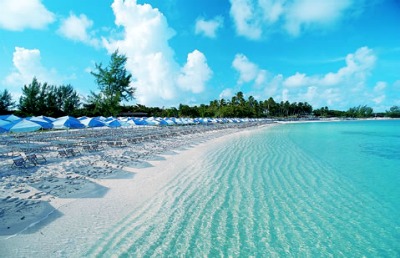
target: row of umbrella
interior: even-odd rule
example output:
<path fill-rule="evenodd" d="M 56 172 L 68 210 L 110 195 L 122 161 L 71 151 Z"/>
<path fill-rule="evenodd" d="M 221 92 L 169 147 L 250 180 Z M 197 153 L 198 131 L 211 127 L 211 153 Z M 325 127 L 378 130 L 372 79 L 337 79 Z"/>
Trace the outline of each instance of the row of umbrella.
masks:
<path fill-rule="evenodd" d="M 148 118 L 123 118 L 119 119 L 112 117 L 107 118 L 103 117 L 93 117 L 95 118 L 86 117 L 74 118 L 76 117 L 66 116 L 55 119 L 50 117 L 43 116 L 39 116 L 24 118 L 20 118 L 14 115 L 7 115 L 5 116 L 0 116 L 0 133 L 7 132 L 12 132 L 16 133 L 29 132 L 45 129 L 76 129 L 98 127 L 112 127 L 112 128 L 124 126 L 149 125 L 157 125 L 164 126 L 181 125 L 200 124 L 223 123 L 230 123 L 228 122 L 238 123 L 250 121 L 249 119 L 221 119 L 199 118 L 195 119 L 187 118 L 156 118 L 152 117 Z"/>

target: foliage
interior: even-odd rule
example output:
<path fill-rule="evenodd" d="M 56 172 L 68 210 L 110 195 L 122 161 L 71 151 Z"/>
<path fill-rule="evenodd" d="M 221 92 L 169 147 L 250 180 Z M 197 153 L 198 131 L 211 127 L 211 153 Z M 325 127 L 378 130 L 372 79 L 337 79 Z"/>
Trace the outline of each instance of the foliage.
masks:
<path fill-rule="evenodd" d="M 95 76 L 101 90 L 99 94 L 92 93 L 87 102 L 80 108 L 80 97 L 70 84 L 58 86 L 41 83 L 34 77 L 30 85 L 24 85 L 16 114 L 23 116 L 43 115 L 47 116 L 58 117 L 65 115 L 82 116 L 107 116 L 112 115 L 117 116 L 120 112 L 131 113 L 143 113 L 148 116 L 163 117 L 212 117 L 216 118 L 227 117 L 251 118 L 268 117 L 278 118 L 283 117 L 307 117 L 313 115 L 317 117 L 342 117 L 365 118 L 376 116 L 400 118 L 400 106 L 392 106 L 386 113 L 374 114 L 372 108 L 365 105 L 351 108 L 346 111 L 331 110 L 327 107 L 323 107 L 313 110 L 312 106 L 306 102 L 292 102 L 286 101 L 276 102 L 272 97 L 263 101 L 258 101 L 252 96 L 245 98 L 243 92 L 238 92 L 230 99 L 213 100 L 208 104 L 202 104 L 198 106 L 192 106 L 180 104 L 178 108 L 173 107 L 169 108 L 149 107 L 138 104 L 134 106 L 121 106 L 120 101 L 132 99 L 135 89 L 129 86 L 131 75 L 126 73 L 124 66 L 127 58 L 116 51 L 111 58 L 110 67 L 102 69 L 101 64 L 96 66 L 99 71 Z M 15 105 L 9 92 L 5 89 L 0 95 L 0 113 L 9 113 L 11 108 Z"/>
<path fill-rule="evenodd" d="M 351 108 L 346 112 L 346 116 L 348 117 L 359 118 L 365 118 L 372 117 L 373 115 L 373 110 L 372 108 L 365 105 L 363 106 L 359 105 L 361 106 Z"/>
<path fill-rule="evenodd" d="M 124 107 L 124 111 L 139 112 L 144 112 L 148 114 L 148 116 L 175 117 L 189 117 L 193 118 L 198 117 L 212 117 L 216 118 L 229 117 L 253 118 L 260 117 L 283 117 L 292 116 L 297 117 L 304 116 L 308 116 L 312 114 L 312 106 L 305 102 L 294 103 L 286 102 L 277 103 L 271 98 L 265 101 L 257 101 L 253 96 L 249 96 L 246 100 L 242 92 L 239 92 L 229 100 L 222 99 L 210 101 L 209 105 L 203 104 L 196 106 L 191 106 L 183 104 L 179 105 L 178 109 L 174 107 L 165 109 L 149 108 L 142 105 L 137 105 L 133 107 Z"/>
<path fill-rule="evenodd" d="M 73 115 L 75 111 L 80 105 L 80 99 L 78 94 L 71 85 L 62 85 L 60 86 L 50 85 L 46 82 L 42 84 L 34 77 L 31 84 L 25 85 L 22 89 L 22 95 L 19 101 L 19 110 L 18 114 L 25 116 L 45 115 L 46 116 L 59 117 L 65 115 Z"/>
<path fill-rule="evenodd" d="M 313 112 L 313 114 L 317 117 L 346 117 L 346 112 L 344 111 L 335 110 L 331 110 L 326 106 L 324 107 L 319 108 L 321 109 L 315 109 Z"/>
<path fill-rule="evenodd" d="M 5 114 L 10 112 L 13 107 L 15 107 L 15 101 L 12 101 L 12 97 L 10 93 L 9 93 L 7 89 L 6 89 L 1 93 L 0 94 L 0 114 Z"/>
<path fill-rule="evenodd" d="M 386 115 L 389 117 L 394 118 L 400 118 L 400 107 L 398 106 L 392 106 L 389 111 L 386 111 Z"/>
<path fill-rule="evenodd" d="M 127 101 L 134 99 L 135 88 L 130 86 L 132 75 L 126 71 L 125 66 L 127 59 L 125 55 L 119 54 L 117 49 L 111 56 L 111 59 L 108 67 L 103 68 L 101 63 L 95 65 L 97 72 L 90 72 L 95 78 L 95 80 L 99 87 L 100 93 L 91 92 L 89 99 L 89 104 L 93 105 L 94 109 L 94 113 L 100 113 L 106 116 L 111 115 L 116 116 L 121 110 L 120 104 L 122 100 Z"/>

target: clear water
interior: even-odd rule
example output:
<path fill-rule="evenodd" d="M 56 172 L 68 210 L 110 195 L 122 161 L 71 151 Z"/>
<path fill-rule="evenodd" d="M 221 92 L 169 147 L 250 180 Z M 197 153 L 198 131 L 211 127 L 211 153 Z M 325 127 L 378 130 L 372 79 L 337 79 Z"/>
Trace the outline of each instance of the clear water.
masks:
<path fill-rule="evenodd" d="M 287 124 L 242 135 L 220 146 L 212 147 L 204 157 L 200 157 L 170 182 L 168 186 L 144 206 L 111 228 L 86 255 L 118 255 L 124 257 L 250 257 L 280 257 L 284 256 L 303 257 L 400 257 L 400 121 L 359 121 L 353 122 Z"/>

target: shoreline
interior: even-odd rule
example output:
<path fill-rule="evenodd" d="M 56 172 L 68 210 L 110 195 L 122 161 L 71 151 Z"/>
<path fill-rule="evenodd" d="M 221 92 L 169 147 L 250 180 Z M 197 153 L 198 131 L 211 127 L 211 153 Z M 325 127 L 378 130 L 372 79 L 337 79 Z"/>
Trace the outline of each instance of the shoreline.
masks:
<path fill-rule="evenodd" d="M 10 175 L 8 179 L 0 182 L 1 206 L 3 213 L 0 218 L 3 226 L 0 230 L 0 245 L 5 255 L 16 256 L 40 256 L 61 250 L 70 244 L 78 248 L 73 251 L 82 255 L 83 251 L 97 240 L 108 228 L 129 215 L 129 212 L 138 207 L 176 176 L 182 169 L 193 161 L 193 156 L 198 156 L 206 152 L 209 147 L 222 142 L 237 134 L 265 128 L 274 124 L 266 124 L 253 126 L 246 128 L 228 128 L 177 135 L 170 138 L 161 138 L 152 141 L 148 140 L 123 147 L 112 147 L 95 153 L 84 153 L 79 156 L 67 159 L 54 156 L 49 158 L 48 163 L 34 168 L 18 171 L 18 175 Z M 64 256 L 61 252 L 56 256 Z"/>

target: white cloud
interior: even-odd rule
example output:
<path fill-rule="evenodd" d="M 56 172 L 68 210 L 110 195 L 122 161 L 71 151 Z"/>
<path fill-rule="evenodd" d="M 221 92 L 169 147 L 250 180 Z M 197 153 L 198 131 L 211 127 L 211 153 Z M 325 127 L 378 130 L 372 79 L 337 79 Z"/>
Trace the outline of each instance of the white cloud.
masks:
<path fill-rule="evenodd" d="M 181 73 L 179 76 L 177 81 L 179 86 L 186 91 L 190 91 L 194 93 L 200 93 L 204 91 L 205 87 L 205 83 L 211 78 L 212 72 L 210 68 L 208 67 L 206 58 L 205 58 L 204 54 L 197 50 L 192 51 L 194 52 L 188 54 L 187 62 L 183 68 L 182 66 Z"/>
<path fill-rule="evenodd" d="M 378 82 L 375 86 L 368 85 L 368 81 L 375 65 L 377 59 L 373 50 L 367 47 L 361 47 L 354 52 L 346 55 L 343 66 L 336 71 L 331 71 L 324 74 L 314 74 L 310 75 L 300 72 L 285 77 L 281 74 L 265 76 L 262 80 L 262 87 L 257 87 L 254 83 L 252 94 L 261 98 L 266 99 L 272 96 L 277 101 L 284 101 L 288 100 L 292 102 L 306 101 L 316 107 L 328 105 L 346 109 L 348 105 L 371 104 L 378 104 L 388 99 L 385 96 L 384 91 L 387 87 L 387 83 L 382 81 Z M 239 84 L 257 81 L 256 78 L 261 77 L 262 71 L 268 71 L 261 68 L 242 54 L 237 54 L 232 65 L 239 73 L 238 85 Z M 393 83 L 393 87 L 398 84 L 400 90 L 400 82 Z"/>
<path fill-rule="evenodd" d="M 220 92 L 219 99 L 231 99 L 234 95 L 234 90 L 231 88 L 228 88 L 224 89 L 221 93 Z"/>
<path fill-rule="evenodd" d="M 378 81 L 380 82 L 377 82 L 374 88 L 375 93 L 376 92 L 380 92 L 386 89 L 387 85 L 387 83 L 382 81 Z"/>
<path fill-rule="evenodd" d="M 285 0 L 277 0 L 273 1 L 269 0 L 259 0 L 258 3 L 259 7 L 262 12 L 262 16 L 260 18 L 264 21 L 270 24 L 278 21 L 280 17 L 284 12 L 285 11 L 284 6 Z"/>
<path fill-rule="evenodd" d="M 62 80 L 61 81 L 60 77 L 54 69 L 49 69 L 43 66 L 41 62 L 40 51 L 37 49 L 27 49 L 19 47 L 16 47 L 13 55 L 13 59 L 14 71 L 9 74 L 5 78 L 2 83 L 10 90 L 14 97 L 19 97 L 21 94 L 21 88 L 25 85 L 30 84 L 35 76 L 40 82 L 46 82 L 50 84 L 60 84 Z"/>
<path fill-rule="evenodd" d="M 310 84 L 311 80 L 312 82 L 311 78 L 307 77 L 306 74 L 296 72 L 296 74 L 289 77 L 283 82 L 283 85 L 287 87 L 301 87 Z"/>
<path fill-rule="evenodd" d="M 260 95 L 264 97 L 264 99 L 265 99 L 276 95 L 278 91 L 282 86 L 283 79 L 283 75 L 281 74 L 277 74 L 279 75 L 274 76 L 272 80 L 270 82 L 266 83 L 266 85 L 263 91 L 263 94 Z"/>
<path fill-rule="evenodd" d="M 295 36 L 300 35 L 303 31 L 317 29 L 323 29 L 331 27 L 339 22 L 356 8 L 362 9 L 363 5 L 359 4 L 360 0 L 346 0 L 326 1 L 304 0 L 230 0 L 231 3 L 230 14 L 233 20 L 237 34 L 253 40 L 260 39 L 263 35 L 272 31 L 284 31 L 290 35 Z"/>
<path fill-rule="evenodd" d="M 93 26 L 93 22 L 89 19 L 83 14 L 76 16 L 75 14 L 71 13 L 67 19 L 62 20 L 60 28 L 58 29 L 58 33 L 66 38 L 70 39 L 74 41 L 82 42 L 95 47 L 99 47 L 99 41 L 90 34 L 89 30 Z"/>
<path fill-rule="evenodd" d="M 211 38 L 215 38 L 217 30 L 223 27 L 223 20 L 222 16 L 218 16 L 213 19 L 209 20 L 208 21 L 203 18 L 198 18 L 196 22 L 195 29 L 195 34 L 203 34 L 203 35 Z"/>
<path fill-rule="evenodd" d="M 232 63 L 233 68 L 237 71 L 239 72 L 239 78 L 237 83 L 239 84 L 248 83 L 254 81 L 255 81 L 256 85 L 261 85 L 265 82 L 267 75 L 267 71 L 265 70 L 260 69 L 257 65 L 249 61 L 247 57 L 245 55 L 241 54 L 236 54 L 234 59 Z"/>
<path fill-rule="evenodd" d="M 289 90 L 287 89 L 283 89 L 282 92 L 281 100 L 284 101 L 289 101 Z"/>
<path fill-rule="evenodd" d="M 380 104 L 385 100 L 386 96 L 383 94 L 381 95 L 380 95 L 372 99 L 375 104 Z"/>
<path fill-rule="evenodd" d="M 300 34 L 302 30 L 312 27 L 318 26 L 323 27 L 329 26 L 333 24 L 337 21 L 343 16 L 345 11 L 352 5 L 352 1 L 348 0 L 322 1 L 308 0 L 298 0 L 287 6 L 285 17 L 285 28 L 290 35 L 296 36 Z"/>
<path fill-rule="evenodd" d="M 133 86 L 137 88 L 136 96 L 138 103 L 146 105 L 155 105 L 159 106 L 176 105 L 186 94 L 191 94 L 203 90 L 205 82 L 209 78 L 199 78 L 193 73 L 198 70 L 207 76 L 212 74 L 207 68 L 206 59 L 200 51 L 195 51 L 188 54 L 188 62 L 181 68 L 179 64 L 174 60 L 174 50 L 169 46 L 168 42 L 175 34 L 174 30 L 170 28 L 164 15 L 157 9 L 148 4 L 137 4 L 135 0 L 129 1 L 115 0 L 112 6 L 113 11 L 115 15 L 115 24 L 123 29 L 122 35 L 118 38 L 103 39 L 103 44 L 110 53 L 117 49 L 128 57 L 126 66 L 127 70 L 133 75 L 134 79 Z M 196 84 L 189 87 L 186 81 L 189 78 L 194 79 Z M 189 95 L 186 99 L 191 99 Z M 175 97 L 180 96 L 179 100 Z"/>
<path fill-rule="evenodd" d="M 262 22 L 257 14 L 255 13 L 257 9 L 256 3 L 250 0 L 230 0 L 231 3 L 230 14 L 233 19 L 236 28 L 237 34 L 246 37 L 250 39 L 259 39 L 262 34 Z"/>
<path fill-rule="evenodd" d="M 0 28 L 8 30 L 17 31 L 21 31 L 25 29 L 42 29 L 55 20 L 55 15 L 51 12 L 42 4 L 41 0 L 0 0 Z"/>

